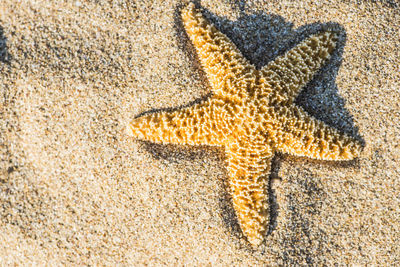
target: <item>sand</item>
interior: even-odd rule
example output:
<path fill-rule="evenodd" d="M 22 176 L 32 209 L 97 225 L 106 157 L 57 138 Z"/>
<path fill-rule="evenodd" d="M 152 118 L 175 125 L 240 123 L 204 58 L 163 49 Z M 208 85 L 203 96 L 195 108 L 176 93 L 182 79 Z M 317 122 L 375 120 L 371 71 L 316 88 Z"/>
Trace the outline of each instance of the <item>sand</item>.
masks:
<path fill-rule="evenodd" d="M 1 0 L 0 5 L 0 264 L 28 265 L 222 265 L 252 266 L 271 265 L 400 265 L 400 42 L 398 32 L 400 25 L 400 5 L 395 1 L 244 1 L 236 3 L 227 1 L 201 1 L 204 13 L 219 29 L 230 37 L 249 60 L 259 68 L 320 28 L 333 27 L 341 33 L 341 42 L 334 57 L 305 89 L 297 101 L 312 115 L 341 130 L 364 140 L 366 145 L 361 157 L 348 163 L 318 161 L 278 154 L 274 160 L 269 190 L 272 210 L 270 229 L 265 242 L 256 251 L 249 246 L 239 229 L 226 188 L 227 175 L 223 152 L 216 148 L 157 145 L 135 141 L 125 134 L 125 124 L 136 115 L 147 110 L 184 105 L 209 94 L 209 86 L 181 24 L 179 13 L 183 1 L 61 1 Z"/>

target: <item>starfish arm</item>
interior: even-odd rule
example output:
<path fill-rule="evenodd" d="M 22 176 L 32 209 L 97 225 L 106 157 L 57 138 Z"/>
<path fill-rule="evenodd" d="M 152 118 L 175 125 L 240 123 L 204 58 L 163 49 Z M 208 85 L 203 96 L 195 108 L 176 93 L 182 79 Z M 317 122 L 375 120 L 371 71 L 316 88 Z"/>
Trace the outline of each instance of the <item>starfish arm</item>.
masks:
<path fill-rule="evenodd" d="M 223 124 L 218 122 L 225 113 L 219 111 L 221 108 L 217 100 L 211 99 L 211 100 L 185 108 L 173 111 L 167 111 L 157 112 L 135 118 L 128 126 L 128 134 L 138 139 L 159 143 L 181 144 L 198 145 L 220 145 L 221 140 L 224 140 Z"/>
<path fill-rule="evenodd" d="M 196 50 L 202 66 L 211 85 L 214 94 L 219 95 L 233 97 L 240 101 L 243 97 L 246 89 L 249 88 L 249 83 L 255 84 L 255 75 L 256 70 L 254 66 L 250 64 L 242 55 L 234 43 L 233 43 L 223 34 L 214 27 L 208 20 L 204 18 L 200 11 L 195 8 L 192 2 L 182 12 L 182 18 L 185 29 Z"/>
<path fill-rule="evenodd" d="M 261 74 L 265 81 L 263 85 L 265 93 L 270 93 L 271 88 L 278 91 L 276 93 L 278 101 L 284 101 L 290 104 L 293 102 L 300 92 L 303 87 L 312 79 L 314 75 L 330 57 L 336 45 L 337 38 L 338 38 L 336 33 L 329 31 L 316 34 L 306 39 L 296 46 L 265 66 L 261 70 Z"/>
<path fill-rule="evenodd" d="M 261 244 L 268 229 L 269 217 L 269 210 L 267 190 L 268 177 L 270 169 L 270 165 L 272 156 L 272 150 L 264 145 L 264 152 L 260 152 L 251 148 L 238 145 L 234 143 L 225 148 L 228 165 L 229 183 L 232 195 L 233 204 L 238 220 L 240 226 L 244 235 L 252 246 L 256 247 Z"/>
<path fill-rule="evenodd" d="M 276 149 L 282 152 L 298 156 L 304 156 L 315 159 L 328 160 L 349 160 L 353 159 L 359 155 L 363 146 L 359 141 L 344 134 L 307 114 L 302 108 L 296 106 L 291 109 L 282 108 L 279 115 L 281 122 L 281 129 L 276 134 Z"/>

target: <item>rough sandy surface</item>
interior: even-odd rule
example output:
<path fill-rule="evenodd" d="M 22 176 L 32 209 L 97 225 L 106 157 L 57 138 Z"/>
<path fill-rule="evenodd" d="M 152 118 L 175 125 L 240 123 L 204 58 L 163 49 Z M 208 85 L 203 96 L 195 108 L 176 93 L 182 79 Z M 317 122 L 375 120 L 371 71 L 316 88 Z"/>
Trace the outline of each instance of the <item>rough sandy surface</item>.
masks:
<path fill-rule="evenodd" d="M 227 192 L 223 152 L 215 148 L 166 146 L 138 142 L 125 135 L 125 123 L 145 110 L 181 106 L 208 94 L 209 88 L 181 24 L 179 13 L 182 3 L 173 1 L 92 1 L 26 1 L 1 0 L 0 8 L 0 263 L 5 264 L 129 264 L 249 265 L 280 264 L 320 265 L 373 264 L 400 265 L 400 43 L 398 33 L 400 25 L 400 6 L 394 2 L 358 1 L 358 3 L 329 1 L 248 1 L 235 4 L 227 1 L 201 1 L 205 15 L 232 39 L 253 64 L 260 67 L 322 27 L 333 27 L 342 33 L 341 44 L 335 56 L 298 98 L 298 102 L 316 117 L 341 130 L 362 138 L 367 143 L 361 158 L 347 163 L 325 162 L 279 155 L 274 160 L 270 186 L 272 213 L 271 231 L 258 251 L 251 249 L 239 230 Z"/>

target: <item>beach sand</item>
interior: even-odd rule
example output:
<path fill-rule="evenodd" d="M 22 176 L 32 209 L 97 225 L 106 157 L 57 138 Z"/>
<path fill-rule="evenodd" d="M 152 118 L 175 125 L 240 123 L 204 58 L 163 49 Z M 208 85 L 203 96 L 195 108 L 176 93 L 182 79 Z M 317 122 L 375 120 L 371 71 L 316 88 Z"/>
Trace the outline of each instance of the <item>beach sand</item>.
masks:
<path fill-rule="evenodd" d="M 182 25 L 179 13 L 184 1 L 59 1 L 1 0 L 0 5 L 0 264 L 43 265 L 207 265 L 235 266 L 288 265 L 400 265 L 400 42 L 398 32 L 400 25 L 400 5 L 395 1 L 242 1 L 201 1 L 204 15 L 231 39 L 252 63 L 261 67 L 312 33 L 325 28 L 335 28 L 341 35 L 339 47 L 331 60 L 304 90 L 296 102 L 311 114 L 330 125 L 365 141 L 365 148 L 360 158 L 350 162 L 327 162 L 282 155 L 275 156 L 269 185 L 271 213 L 270 230 L 264 243 L 256 250 L 251 248 L 240 231 L 229 197 L 223 150 L 210 147 L 186 147 L 138 142 L 125 134 L 126 123 L 144 111 L 185 105 L 210 93 L 210 89 Z"/>

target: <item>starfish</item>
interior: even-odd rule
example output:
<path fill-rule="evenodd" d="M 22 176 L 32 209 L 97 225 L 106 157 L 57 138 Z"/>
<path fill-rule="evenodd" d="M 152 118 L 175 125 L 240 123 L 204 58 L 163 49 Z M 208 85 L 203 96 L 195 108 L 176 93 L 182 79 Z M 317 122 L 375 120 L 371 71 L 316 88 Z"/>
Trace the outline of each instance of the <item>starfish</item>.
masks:
<path fill-rule="evenodd" d="M 324 160 L 350 160 L 358 156 L 363 148 L 361 142 L 331 127 L 307 114 L 304 109 L 293 102 L 299 93 L 328 59 L 335 48 L 338 37 L 334 31 L 325 31 L 311 36 L 260 69 L 256 69 L 241 53 L 233 42 L 211 24 L 191 2 L 181 13 L 184 27 L 197 52 L 198 57 L 212 88 L 212 94 L 208 99 L 194 105 L 173 111 L 161 111 L 137 117 L 128 125 L 128 133 L 135 138 L 156 143 L 190 145 L 209 145 L 223 148 L 226 156 L 229 184 L 232 196 L 233 206 L 241 229 L 250 244 L 254 247 L 259 246 L 264 239 L 269 223 L 269 213 L 268 196 L 266 187 L 271 161 L 275 152 L 288 153 L 292 155 Z"/>

